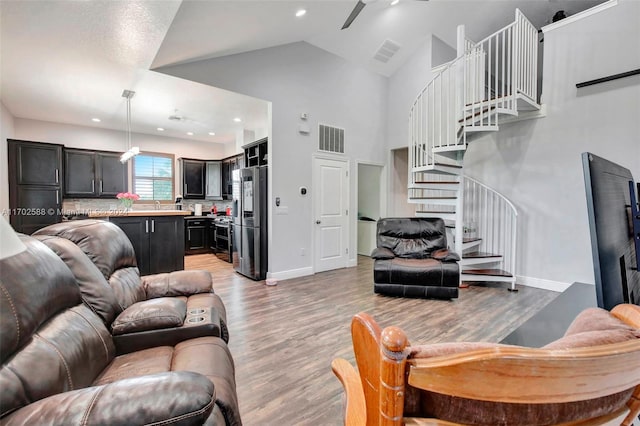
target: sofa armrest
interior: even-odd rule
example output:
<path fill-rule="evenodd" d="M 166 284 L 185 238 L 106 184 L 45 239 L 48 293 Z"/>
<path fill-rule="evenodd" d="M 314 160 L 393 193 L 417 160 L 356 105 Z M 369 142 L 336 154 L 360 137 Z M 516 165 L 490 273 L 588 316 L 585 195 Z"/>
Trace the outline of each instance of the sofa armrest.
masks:
<path fill-rule="evenodd" d="M 113 335 L 118 335 L 145 331 L 178 327 L 183 326 L 186 313 L 187 305 L 184 298 L 172 297 L 163 297 L 134 303 L 118 315 L 111 325 L 111 330 Z"/>
<path fill-rule="evenodd" d="M 383 247 L 377 247 L 372 251 L 371 256 L 373 259 L 378 260 L 385 260 L 392 259 L 396 256 L 395 255 L 390 249 Z"/>
<path fill-rule="evenodd" d="M 443 262 L 451 262 L 460 261 L 460 257 L 457 253 L 450 251 L 447 249 L 441 249 L 434 251 L 431 255 L 432 258 Z"/>
<path fill-rule="evenodd" d="M 83 424 L 96 425 L 119 424 L 170 424 L 179 423 L 180 425 L 203 424 L 211 412 L 215 402 L 215 391 L 213 383 L 203 375 L 190 372 L 169 372 L 117 381 L 106 385 L 90 387 L 58 394 L 43 399 L 23 407 L 1 420 L 4 425 L 47 424 Z"/>
<path fill-rule="evenodd" d="M 142 281 L 143 287 L 146 291 L 147 299 L 160 297 L 183 296 L 188 296 L 200 293 L 213 293 L 212 280 L 211 272 L 200 270 L 194 270 L 192 271 L 179 271 L 143 276 Z"/>

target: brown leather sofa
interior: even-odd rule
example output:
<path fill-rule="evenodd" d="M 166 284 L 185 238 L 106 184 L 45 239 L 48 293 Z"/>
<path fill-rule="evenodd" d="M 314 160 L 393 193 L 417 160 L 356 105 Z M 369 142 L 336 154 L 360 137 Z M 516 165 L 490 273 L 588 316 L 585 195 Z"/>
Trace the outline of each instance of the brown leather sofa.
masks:
<path fill-rule="evenodd" d="M 100 220 L 81 220 L 60 223 L 43 228 L 32 234 L 59 255 L 75 275 L 85 303 L 100 316 L 113 335 L 118 354 L 161 345 L 174 345 L 186 339 L 205 336 L 221 337 L 228 343 L 225 306 L 219 296 L 214 293 L 211 274 L 206 271 L 179 271 L 140 277 L 134 250 L 126 234 L 115 224 Z"/>
<path fill-rule="evenodd" d="M 241 425 L 235 389 L 234 364 L 225 342 L 220 337 L 208 336 L 185 340 L 174 345 L 158 346 L 117 356 L 113 336 L 105 325 L 104 316 L 115 315 L 105 303 L 97 309 L 85 300 L 88 291 L 81 292 L 76 277 L 58 255 L 34 237 L 20 236 L 28 250 L 0 261 L 0 357 L 2 364 L 0 371 L 0 421 L 3 425 L 26 424 L 88 424 L 93 425 L 176 424 Z M 113 245 L 104 241 L 105 258 L 117 257 Z M 134 274 L 125 270 L 122 284 L 129 283 L 135 289 Z M 111 268 L 97 258 L 96 265 L 103 272 Z M 80 256 L 75 261 L 82 263 L 86 260 Z"/>
<path fill-rule="evenodd" d="M 381 294 L 408 297 L 449 298 L 457 298 L 460 275 L 458 263 L 461 257 L 447 249 L 446 231 L 444 221 L 439 218 L 388 218 L 380 219 L 377 224 L 377 246 L 371 255 L 374 260 L 374 291 Z"/>

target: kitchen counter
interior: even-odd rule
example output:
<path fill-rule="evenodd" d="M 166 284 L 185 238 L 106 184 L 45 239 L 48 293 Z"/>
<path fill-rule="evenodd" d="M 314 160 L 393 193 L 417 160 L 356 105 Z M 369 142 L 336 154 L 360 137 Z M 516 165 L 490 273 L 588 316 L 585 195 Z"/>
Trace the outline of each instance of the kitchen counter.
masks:
<path fill-rule="evenodd" d="M 162 216 L 191 216 L 193 212 L 186 210 L 131 210 L 127 211 L 123 210 L 98 210 L 87 213 L 89 218 L 123 217 L 139 217 Z"/>

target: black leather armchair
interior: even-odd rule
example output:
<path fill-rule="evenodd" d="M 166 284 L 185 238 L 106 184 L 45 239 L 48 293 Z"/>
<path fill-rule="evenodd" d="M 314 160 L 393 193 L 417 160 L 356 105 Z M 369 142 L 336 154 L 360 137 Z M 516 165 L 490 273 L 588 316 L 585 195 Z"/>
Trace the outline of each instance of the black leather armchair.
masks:
<path fill-rule="evenodd" d="M 371 253 L 374 260 L 374 292 L 382 294 L 409 297 L 448 298 L 457 298 L 460 276 L 458 262 L 461 257 L 447 249 L 445 222 L 438 218 L 384 218 L 377 222 L 377 248 Z"/>

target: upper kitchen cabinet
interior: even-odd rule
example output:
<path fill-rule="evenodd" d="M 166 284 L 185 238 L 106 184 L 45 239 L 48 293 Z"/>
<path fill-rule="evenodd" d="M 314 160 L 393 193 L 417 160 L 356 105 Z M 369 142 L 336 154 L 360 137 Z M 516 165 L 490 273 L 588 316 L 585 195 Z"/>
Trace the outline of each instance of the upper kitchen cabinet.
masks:
<path fill-rule="evenodd" d="M 183 199 L 205 199 L 205 184 L 206 162 L 202 160 L 186 159 L 183 158 L 178 160 L 181 166 Z"/>
<path fill-rule="evenodd" d="M 15 160 L 10 162 L 15 169 L 12 171 L 18 185 L 36 185 L 59 186 L 61 181 L 62 159 L 62 145 L 25 141 L 13 140 L 9 140 L 10 159 Z"/>
<path fill-rule="evenodd" d="M 79 198 L 114 198 L 118 193 L 127 191 L 127 167 L 119 161 L 120 153 L 72 149 L 64 149 L 65 167 L 65 196 Z"/>
<path fill-rule="evenodd" d="M 245 161 L 246 167 L 263 166 L 268 165 L 268 160 L 267 147 L 268 139 L 264 138 L 244 146 L 245 157 Z"/>
<path fill-rule="evenodd" d="M 213 200 L 222 200 L 222 161 L 206 161 L 206 198 Z"/>
<path fill-rule="evenodd" d="M 245 167 L 244 158 L 244 154 L 240 154 L 222 160 L 222 195 L 223 199 L 227 200 L 232 199 L 232 194 L 233 182 L 232 175 L 234 170 L 237 170 Z"/>
<path fill-rule="evenodd" d="M 15 230 L 22 233 L 29 234 L 43 227 L 61 221 L 61 195 L 62 145 L 8 139 L 8 144 L 10 221 Z"/>
<path fill-rule="evenodd" d="M 98 188 L 100 197 L 115 197 L 118 193 L 127 191 L 127 165 L 120 162 L 121 153 L 116 153 L 97 152 L 97 170 L 100 184 Z"/>

